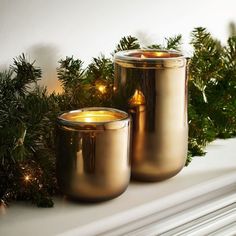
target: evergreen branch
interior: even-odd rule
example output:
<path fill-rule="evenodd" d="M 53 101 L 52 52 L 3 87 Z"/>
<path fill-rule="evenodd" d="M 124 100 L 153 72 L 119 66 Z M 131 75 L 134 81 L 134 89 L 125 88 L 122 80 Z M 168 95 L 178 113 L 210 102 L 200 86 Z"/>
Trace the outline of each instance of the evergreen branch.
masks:
<path fill-rule="evenodd" d="M 53 113 L 49 108 L 48 104 L 49 100 L 45 89 L 33 88 L 31 83 L 35 83 L 40 78 L 41 70 L 35 67 L 33 63 L 28 62 L 24 55 L 14 59 L 14 65 L 10 67 L 9 71 L 0 73 L 0 98 L 1 96 L 0 105 L 0 169 L 0 198 L 4 200 L 13 199 L 27 199 L 32 201 L 41 206 L 52 206 L 52 201 L 49 196 L 49 191 L 55 188 L 55 182 L 48 185 L 51 181 L 55 181 L 55 178 L 50 178 L 53 173 L 54 164 L 52 169 L 46 168 L 43 171 L 41 163 L 45 163 L 49 160 L 53 165 L 54 153 L 51 160 L 45 155 L 40 163 L 37 157 L 38 153 L 42 153 L 42 149 L 46 149 L 48 153 L 52 153 L 51 148 L 48 147 L 48 143 L 47 134 L 52 133 L 53 125 L 49 125 L 49 120 L 44 123 L 48 113 Z M 25 185 L 24 181 L 25 173 L 30 180 L 30 184 Z"/>
<path fill-rule="evenodd" d="M 130 36 L 126 36 L 128 37 L 123 37 L 120 41 L 118 45 L 117 45 L 115 50 L 114 53 L 118 52 L 119 51 L 127 50 L 136 49 L 140 49 L 140 45 L 137 38 Z"/>
<path fill-rule="evenodd" d="M 26 93 L 32 83 L 35 83 L 40 79 L 41 75 L 41 69 L 34 66 L 35 61 L 31 63 L 26 60 L 25 53 L 14 59 L 13 67 L 12 65 L 10 68 L 16 75 L 12 80 L 14 87 L 15 91 L 22 95 Z"/>
<path fill-rule="evenodd" d="M 114 75 L 113 67 L 113 63 L 111 59 L 105 58 L 104 54 L 103 56 L 102 54 L 101 56 L 97 58 L 93 58 L 93 59 L 92 63 L 90 63 L 87 69 L 87 76 L 88 82 L 90 82 L 94 80 L 102 80 L 100 79 L 107 80 L 112 80 Z"/>
<path fill-rule="evenodd" d="M 177 35 L 177 36 L 166 38 L 165 39 L 165 44 L 161 45 L 163 44 L 153 44 L 148 46 L 147 48 L 149 49 L 153 49 L 170 50 L 180 50 L 181 43 L 182 37 L 181 35 Z"/>
<path fill-rule="evenodd" d="M 66 59 L 64 60 L 60 60 L 59 63 L 60 65 L 58 69 L 57 67 L 57 72 L 59 81 L 62 83 L 64 90 L 68 89 L 72 89 L 76 86 L 82 82 L 84 74 L 83 63 L 82 61 L 78 59 L 74 59 L 73 56 L 71 57 L 66 57 Z"/>
<path fill-rule="evenodd" d="M 224 47 L 224 55 L 226 59 L 225 63 L 226 61 L 225 67 L 226 65 L 227 69 L 232 68 L 230 69 L 235 69 L 236 61 L 236 36 L 233 36 L 229 38 L 227 42 L 227 46 Z"/>
<path fill-rule="evenodd" d="M 207 32 L 205 28 L 200 27 L 195 29 L 192 33 L 192 38 L 191 43 L 194 48 L 194 54 L 192 58 L 191 57 L 190 68 L 191 79 L 190 83 L 193 83 L 195 87 L 201 91 L 204 99 L 206 102 L 205 93 L 208 83 L 212 83 L 212 79 L 221 79 L 219 72 L 222 67 L 222 47 L 218 41 L 212 38 L 209 32 Z"/>
<path fill-rule="evenodd" d="M 181 35 L 178 35 L 173 37 L 167 38 L 166 39 L 166 49 L 169 50 L 180 50 L 181 43 L 182 37 Z"/>
<path fill-rule="evenodd" d="M 158 44 L 154 44 L 150 45 L 146 48 L 149 49 L 164 49 L 163 46 L 164 45 Z"/>

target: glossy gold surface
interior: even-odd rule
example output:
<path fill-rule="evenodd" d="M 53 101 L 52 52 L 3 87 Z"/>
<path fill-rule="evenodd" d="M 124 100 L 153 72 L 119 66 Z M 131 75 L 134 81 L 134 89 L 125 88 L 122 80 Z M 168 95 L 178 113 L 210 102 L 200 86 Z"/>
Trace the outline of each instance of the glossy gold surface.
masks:
<path fill-rule="evenodd" d="M 87 108 L 79 110 L 65 113 L 58 117 L 56 141 L 57 145 L 57 176 L 59 185 L 62 191 L 67 195 L 73 198 L 85 201 L 99 201 L 113 198 L 124 192 L 128 185 L 130 177 L 129 143 L 130 141 L 130 119 L 127 113 L 115 109 L 107 108 Z"/>
<path fill-rule="evenodd" d="M 60 119 L 63 120 L 78 122 L 86 122 L 90 123 L 99 122 L 108 122 L 118 120 L 124 118 L 124 114 L 119 112 L 116 112 L 108 110 L 85 110 L 81 112 L 81 110 L 76 110 L 78 111 L 74 111 L 67 113 L 65 113 L 60 116 Z"/>
<path fill-rule="evenodd" d="M 115 56 L 115 95 L 116 106 L 130 113 L 133 119 L 132 152 L 131 158 L 132 164 L 132 177 L 139 180 L 150 181 L 156 181 L 166 179 L 171 177 L 178 173 L 183 167 L 187 156 L 188 136 L 187 109 L 187 89 L 186 60 L 179 52 L 173 51 L 137 50 L 132 50 L 117 53 Z"/>
<path fill-rule="evenodd" d="M 180 55 L 176 53 L 172 53 L 167 51 L 160 51 L 144 50 L 140 50 L 136 52 L 131 52 L 125 55 L 135 58 L 139 58 L 143 59 L 152 58 L 150 59 L 157 58 L 166 58 L 177 57 Z"/>

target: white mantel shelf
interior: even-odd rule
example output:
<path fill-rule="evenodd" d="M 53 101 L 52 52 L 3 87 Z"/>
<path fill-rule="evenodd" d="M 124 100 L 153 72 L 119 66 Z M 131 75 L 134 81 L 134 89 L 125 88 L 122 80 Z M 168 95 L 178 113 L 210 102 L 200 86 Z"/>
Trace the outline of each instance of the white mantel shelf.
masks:
<path fill-rule="evenodd" d="M 69 202 L 64 199 L 55 199 L 55 204 L 54 208 L 44 209 L 33 206 L 29 204 L 19 203 L 13 203 L 8 209 L 1 209 L 0 214 L 0 235 L 5 236 L 22 235 L 26 236 L 49 235 L 69 236 L 104 235 L 133 235 L 137 236 L 160 235 L 220 235 L 236 235 L 236 139 L 231 139 L 227 140 L 217 140 L 208 146 L 206 157 L 195 157 L 189 167 L 185 168 L 175 177 L 166 181 L 157 183 L 136 183 L 132 182 L 125 193 L 119 197 L 110 201 L 97 204 L 85 204 Z"/>

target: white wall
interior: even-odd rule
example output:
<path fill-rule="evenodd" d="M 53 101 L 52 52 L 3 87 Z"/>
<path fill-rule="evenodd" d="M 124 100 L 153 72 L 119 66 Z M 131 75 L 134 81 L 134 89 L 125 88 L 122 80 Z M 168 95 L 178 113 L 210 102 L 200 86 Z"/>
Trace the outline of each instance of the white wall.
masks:
<path fill-rule="evenodd" d="M 43 82 L 49 87 L 50 91 L 55 89 L 59 91 L 59 85 L 56 79 L 56 73 L 57 61 L 62 58 L 73 55 L 85 61 L 85 65 L 90 62 L 91 58 L 98 55 L 102 52 L 108 56 L 122 36 L 129 35 L 138 36 L 143 44 L 147 44 L 155 42 L 159 43 L 163 42 L 164 37 L 172 36 L 181 33 L 184 38 L 184 49 L 189 50 L 188 44 L 190 31 L 195 27 L 200 26 L 207 27 L 213 35 L 225 42 L 228 32 L 228 25 L 230 21 L 236 22 L 236 0 L 230 0 L 132 0 L 19 0 L 0 0 L 0 69 L 5 68 L 12 62 L 12 58 L 24 52 L 32 59 L 36 59 L 38 64 L 43 70 Z"/>

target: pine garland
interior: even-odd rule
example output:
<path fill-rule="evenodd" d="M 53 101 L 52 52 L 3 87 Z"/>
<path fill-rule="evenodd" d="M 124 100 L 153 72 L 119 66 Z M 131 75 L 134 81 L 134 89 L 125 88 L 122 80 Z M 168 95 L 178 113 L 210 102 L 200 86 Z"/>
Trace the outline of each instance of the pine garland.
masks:
<path fill-rule="evenodd" d="M 54 125 L 56 118 L 60 112 L 90 106 L 114 106 L 112 98 L 114 71 L 112 59 L 102 55 L 94 59 L 85 69 L 81 60 L 70 57 L 60 60 L 57 70 L 59 80 L 63 88 L 62 94 L 48 94 L 47 89 L 37 85 L 37 81 L 41 78 L 41 70 L 27 60 L 24 54 L 15 59 L 8 71 L 0 72 L 0 203 L 5 204 L 12 200 L 26 200 L 34 203 L 41 207 L 53 207 L 52 195 L 59 193 L 56 182 L 55 169 Z M 194 50 L 189 66 L 189 147 L 187 165 L 189 164 L 193 156 L 205 154 L 204 147 L 210 142 L 217 138 L 228 138 L 236 136 L 236 44 L 235 27 L 231 25 L 232 36 L 228 40 L 227 45 L 223 46 L 218 40 L 214 39 L 206 29 L 201 27 L 193 29 L 191 44 Z M 121 50 L 136 49 L 141 47 L 137 38 L 130 36 L 123 37 L 112 54 Z M 179 50 L 181 46 L 181 35 L 166 39 L 164 45 L 158 44 L 150 45 L 144 48 L 170 49 Z"/>

